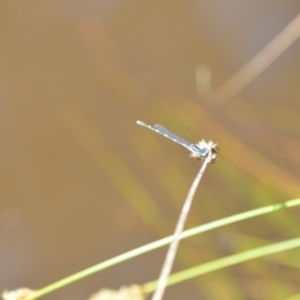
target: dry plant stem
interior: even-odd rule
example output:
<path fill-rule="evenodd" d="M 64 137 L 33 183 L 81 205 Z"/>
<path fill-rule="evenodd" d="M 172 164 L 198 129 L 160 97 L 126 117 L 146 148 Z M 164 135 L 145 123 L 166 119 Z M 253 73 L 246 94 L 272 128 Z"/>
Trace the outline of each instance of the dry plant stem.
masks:
<path fill-rule="evenodd" d="M 220 102 L 222 102 L 230 99 L 236 95 L 262 72 L 299 38 L 300 34 L 300 13 L 296 18 L 281 31 L 277 36 L 244 66 L 227 81 L 214 92 L 221 96 Z"/>
<path fill-rule="evenodd" d="M 205 159 L 190 189 L 184 204 L 176 226 L 175 231 L 173 235 L 173 239 L 169 247 L 163 266 L 158 280 L 157 287 L 153 295 L 152 300 L 161 300 L 163 296 L 167 283 L 174 261 L 179 243 L 180 238 L 180 234 L 182 233 L 195 193 L 204 172 L 208 163 L 210 162 L 211 154 Z"/>

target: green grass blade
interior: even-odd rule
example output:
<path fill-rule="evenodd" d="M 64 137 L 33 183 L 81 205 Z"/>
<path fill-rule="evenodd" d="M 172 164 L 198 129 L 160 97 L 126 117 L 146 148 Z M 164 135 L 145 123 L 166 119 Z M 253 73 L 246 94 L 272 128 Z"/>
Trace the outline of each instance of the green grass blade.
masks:
<path fill-rule="evenodd" d="M 188 280 L 207 273 L 227 267 L 240 263 L 261 257 L 276 253 L 295 248 L 300 246 L 300 238 L 298 238 L 266 246 L 236 254 L 223 258 L 207 263 L 199 265 L 200 266 L 190 268 L 180 272 L 172 274 L 169 278 L 168 282 L 168 286 Z M 143 285 L 144 293 L 149 293 L 154 291 L 156 287 L 157 282 L 156 280 Z"/>
<path fill-rule="evenodd" d="M 170 236 L 162 239 L 127 252 L 105 261 L 79 272 L 65 278 L 47 286 L 38 290 L 35 295 L 23 300 L 34 300 L 70 284 L 108 268 L 125 261 L 169 244 L 172 240 L 172 236 Z M 237 222 L 286 208 L 290 208 L 295 206 L 300 205 L 300 198 L 281 203 L 264 207 L 228 217 L 202 225 L 185 231 L 180 235 L 180 239 L 186 238 L 217 228 Z"/>

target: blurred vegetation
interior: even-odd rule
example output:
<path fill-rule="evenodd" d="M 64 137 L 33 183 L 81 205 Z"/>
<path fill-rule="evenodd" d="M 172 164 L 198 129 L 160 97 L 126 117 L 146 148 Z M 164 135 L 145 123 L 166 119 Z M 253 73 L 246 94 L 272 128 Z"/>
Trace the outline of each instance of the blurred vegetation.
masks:
<path fill-rule="evenodd" d="M 286 51 L 241 91 L 230 98 L 218 93 L 223 101 L 219 105 L 212 100 L 210 90 L 201 93 L 196 85 L 195 71 L 205 65 L 212 74 L 212 81 L 207 83 L 215 92 L 277 36 L 296 16 L 300 6 L 294 1 L 206 1 L 153 1 L 141 2 L 131 1 L 67 1 L 35 2 L 3 1 L 1 5 L 1 110 L 1 139 L 0 264 L 0 290 L 23 286 L 40 287 L 118 254 L 171 234 L 187 191 L 199 167 L 197 162 L 189 158 L 185 149 L 136 125 L 137 118 L 151 124 L 158 123 L 193 143 L 203 138 L 219 143 L 220 149 L 219 161 L 208 168 L 196 195 L 188 222 L 188 228 L 237 213 L 299 197 L 300 187 L 300 163 L 299 80 L 300 74 L 299 41 L 289 45 Z M 283 299 L 299 292 L 299 269 L 272 261 L 259 260 L 248 262 L 203 276 L 168 289 L 164 299 L 173 299 L 184 294 L 186 299 Z M 175 272 L 212 260 L 274 242 L 297 238 L 299 234 L 299 208 L 293 208 L 226 227 L 185 240 L 180 245 Z M 166 250 L 153 253 L 62 290 L 47 299 L 81 299 L 103 287 L 117 287 L 125 284 L 149 282 L 157 277 Z M 295 258 L 295 249 L 284 254 Z"/>

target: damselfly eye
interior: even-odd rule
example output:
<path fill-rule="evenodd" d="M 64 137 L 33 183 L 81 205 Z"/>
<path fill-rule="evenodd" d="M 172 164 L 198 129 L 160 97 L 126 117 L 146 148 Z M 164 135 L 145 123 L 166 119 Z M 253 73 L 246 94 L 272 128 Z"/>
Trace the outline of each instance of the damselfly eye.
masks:
<path fill-rule="evenodd" d="M 202 157 L 206 156 L 209 150 L 206 148 L 201 148 L 197 145 L 196 144 L 192 144 L 190 148 L 191 151 L 198 155 Z"/>

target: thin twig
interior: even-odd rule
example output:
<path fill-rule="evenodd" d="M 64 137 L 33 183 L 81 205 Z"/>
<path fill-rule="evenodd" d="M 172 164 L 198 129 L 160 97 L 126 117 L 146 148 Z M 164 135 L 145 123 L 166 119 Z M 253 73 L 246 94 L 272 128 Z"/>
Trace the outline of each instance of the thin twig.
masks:
<path fill-rule="evenodd" d="M 268 67 L 286 50 L 300 37 L 300 14 L 298 14 L 282 31 L 255 56 L 231 77 L 218 88 L 212 92 L 211 96 L 207 98 L 217 105 L 231 99 L 236 95 L 251 82 Z M 196 82 L 198 93 L 204 94 L 202 92 L 208 93 L 211 86 L 211 74 L 203 66 L 196 71 Z"/>
<path fill-rule="evenodd" d="M 212 152 L 208 156 L 204 161 L 190 189 L 185 201 L 180 215 L 177 223 L 172 242 L 171 242 L 163 265 L 158 281 L 156 290 L 153 295 L 152 300 L 161 300 L 163 296 L 166 286 L 174 261 L 179 243 L 180 239 L 180 234 L 182 233 L 195 193 L 207 165 L 211 160 Z"/>

